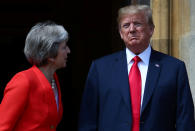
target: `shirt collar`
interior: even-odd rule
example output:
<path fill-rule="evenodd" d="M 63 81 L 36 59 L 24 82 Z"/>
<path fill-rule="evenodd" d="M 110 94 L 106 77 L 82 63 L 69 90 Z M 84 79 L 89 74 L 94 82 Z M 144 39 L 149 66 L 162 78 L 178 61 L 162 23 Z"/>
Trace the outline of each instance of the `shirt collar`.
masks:
<path fill-rule="evenodd" d="M 138 55 L 141 59 L 144 64 L 148 65 L 149 63 L 149 61 L 151 53 L 151 46 L 149 43 L 149 45 L 143 52 Z M 136 55 L 131 51 L 127 48 L 126 49 L 127 63 L 129 64 L 131 61 Z"/>

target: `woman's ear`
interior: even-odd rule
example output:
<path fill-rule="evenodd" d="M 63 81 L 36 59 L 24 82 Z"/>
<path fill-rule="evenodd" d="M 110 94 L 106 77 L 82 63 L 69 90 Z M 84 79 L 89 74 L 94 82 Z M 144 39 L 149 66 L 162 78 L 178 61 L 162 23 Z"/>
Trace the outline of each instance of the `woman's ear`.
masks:
<path fill-rule="evenodd" d="M 48 63 L 52 63 L 56 60 L 54 58 L 48 58 Z"/>

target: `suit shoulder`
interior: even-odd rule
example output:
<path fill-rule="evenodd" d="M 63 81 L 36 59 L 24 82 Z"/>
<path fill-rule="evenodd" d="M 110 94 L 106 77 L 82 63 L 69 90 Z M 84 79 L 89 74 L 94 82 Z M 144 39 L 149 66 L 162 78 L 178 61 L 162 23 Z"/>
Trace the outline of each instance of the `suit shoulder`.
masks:
<path fill-rule="evenodd" d="M 177 64 L 178 62 L 178 64 L 181 63 L 179 64 L 184 63 L 183 61 L 179 59 L 169 55 L 163 53 L 158 51 L 153 50 L 152 54 L 154 57 L 158 57 L 161 61 L 164 61 L 173 63 Z"/>
<path fill-rule="evenodd" d="M 25 74 L 26 74 L 27 70 L 26 71 L 22 71 L 15 74 L 7 84 L 4 91 L 4 94 L 8 94 L 6 93 L 10 94 L 15 93 L 15 92 L 21 94 L 28 93 L 30 89 L 30 86 L 29 81 Z"/>
<path fill-rule="evenodd" d="M 28 75 L 30 71 L 31 73 L 31 67 L 30 69 L 24 70 L 19 72 L 14 75 L 8 83 L 7 86 L 21 86 L 19 85 L 27 86 L 29 84 Z"/>

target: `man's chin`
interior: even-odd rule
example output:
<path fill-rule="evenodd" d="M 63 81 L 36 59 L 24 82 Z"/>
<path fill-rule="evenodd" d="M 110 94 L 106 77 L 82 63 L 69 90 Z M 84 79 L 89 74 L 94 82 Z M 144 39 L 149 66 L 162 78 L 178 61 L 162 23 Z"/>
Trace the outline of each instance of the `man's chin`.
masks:
<path fill-rule="evenodd" d="M 139 42 L 137 40 L 133 40 L 129 42 L 128 45 L 129 46 L 134 46 L 139 45 Z"/>

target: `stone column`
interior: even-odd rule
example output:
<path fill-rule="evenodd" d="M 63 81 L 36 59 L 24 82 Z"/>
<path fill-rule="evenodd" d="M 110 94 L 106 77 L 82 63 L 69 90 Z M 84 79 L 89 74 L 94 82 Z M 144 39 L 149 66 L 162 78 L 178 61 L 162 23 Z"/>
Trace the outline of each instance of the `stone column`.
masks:
<path fill-rule="evenodd" d="M 187 34 L 189 31 L 190 33 L 190 15 L 189 0 L 172 0 L 170 4 L 171 8 L 170 13 L 170 28 L 171 46 L 171 55 L 181 59 L 182 56 L 181 53 L 183 50 L 179 49 L 180 45 L 181 38 Z M 185 43 L 182 44 L 186 45 Z"/>
<path fill-rule="evenodd" d="M 179 32 L 183 32 L 182 33 L 178 40 L 179 48 L 179 58 L 185 61 L 187 68 L 189 79 L 192 93 L 194 100 L 194 104 L 195 102 L 195 11 L 194 7 L 195 5 L 195 1 L 193 0 L 179 0 L 180 2 L 180 17 L 179 22 L 180 20 L 180 25 L 177 27 L 180 29 Z"/>
<path fill-rule="evenodd" d="M 170 38 L 169 26 L 170 22 L 169 13 L 170 13 L 169 8 L 170 4 L 169 0 L 151 0 L 151 6 L 153 13 L 153 18 L 155 26 L 155 28 L 151 43 L 153 48 L 164 53 L 168 54 L 169 52 L 169 45 L 170 41 L 169 36 Z"/>

